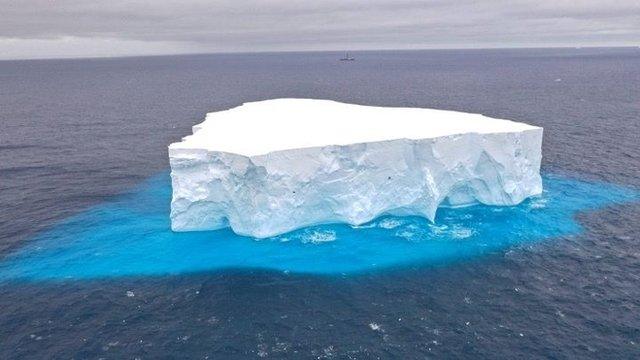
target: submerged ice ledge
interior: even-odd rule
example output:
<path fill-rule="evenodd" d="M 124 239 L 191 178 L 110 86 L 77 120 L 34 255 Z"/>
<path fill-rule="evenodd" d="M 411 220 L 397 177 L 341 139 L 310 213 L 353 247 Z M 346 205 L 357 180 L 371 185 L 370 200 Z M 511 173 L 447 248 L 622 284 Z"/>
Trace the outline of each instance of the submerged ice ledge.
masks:
<path fill-rule="evenodd" d="M 253 269 L 311 275 L 343 277 L 378 271 L 393 271 L 409 267 L 453 263 L 473 257 L 497 253 L 526 255 L 530 247 L 521 245 L 570 236 L 572 245 L 583 230 L 575 215 L 614 205 L 640 201 L 638 190 L 601 182 L 590 182 L 548 174 L 543 176 L 544 192 L 516 206 L 506 207 L 491 207 L 480 205 L 471 207 L 438 209 L 435 225 L 420 217 L 384 217 L 360 226 L 340 224 L 318 225 L 260 241 L 237 235 L 228 229 L 196 232 L 173 232 L 170 228 L 168 204 L 172 191 L 168 172 L 149 179 L 125 194 L 87 209 L 55 225 L 25 242 L 24 246 L 0 259 L 0 287 L 7 282 L 38 281 L 61 281 L 121 277 L 158 276 Z M 621 209 L 617 207 L 592 216 L 593 219 L 619 218 Z"/>
<path fill-rule="evenodd" d="M 171 205 L 171 226 L 174 231 L 211 230 L 230 227 L 238 234 L 261 238 L 273 236 L 307 226 L 325 223 L 363 224 L 381 215 L 418 215 L 434 220 L 438 206 L 460 206 L 478 203 L 490 205 L 515 205 L 543 190 L 540 174 L 542 128 L 516 122 L 485 117 L 481 115 L 428 109 L 370 107 L 323 100 L 279 99 L 245 104 L 230 110 L 208 114 L 206 120 L 193 128 L 193 134 L 169 146 L 173 195 Z"/>

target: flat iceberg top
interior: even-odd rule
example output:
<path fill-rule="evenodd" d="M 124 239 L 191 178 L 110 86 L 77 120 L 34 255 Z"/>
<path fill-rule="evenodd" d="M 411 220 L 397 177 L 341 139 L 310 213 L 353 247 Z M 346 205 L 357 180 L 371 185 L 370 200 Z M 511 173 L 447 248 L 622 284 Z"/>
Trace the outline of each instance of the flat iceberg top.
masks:
<path fill-rule="evenodd" d="M 541 128 L 522 123 L 506 120 L 491 118 L 478 114 L 419 108 L 399 108 L 356 105 L 327 100 L 295 99 L 277 99 L 249 103 L 224 111 L 208 113 L 204 122 L 193 127 L 194 134 L 187 136 L 180 142 L 171 144 L 169 149 L 202 149 L 251 156 L 260 155 L 281 150 L 316 147 L 331 145 L 343 145 L 401 139 L 425 139 L 451 135 L 471 133 L 496 133 L 517 132 Z"/>

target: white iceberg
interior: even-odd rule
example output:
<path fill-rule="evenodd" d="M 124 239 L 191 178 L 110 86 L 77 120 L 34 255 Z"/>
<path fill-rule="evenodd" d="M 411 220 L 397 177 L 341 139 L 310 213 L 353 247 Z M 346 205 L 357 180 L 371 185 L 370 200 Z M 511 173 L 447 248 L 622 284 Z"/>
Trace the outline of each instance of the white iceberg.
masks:
<path fill-rule="evenodd" d="M 193 127 L 193 134 L 169 146 L 173 194 L 171 206 L 171 226 L 174 231 L 212 230 L 230 226 L 238 234 L 261 238 L 273 236 L 310 225 L 337 222 L 359 225 L 382 215 L 418 215 L 434 220 L 438 206 L 461 206 L 479 203 L 491 205 L 514 205 L 543 191 L 540 175 L 542 128 L 522 123 L 459 112 L 414 108 L 395 108 L 354 105 L 325 100 L 278 99 L 248 103 L 229 110 L 207 114 L 205 121 Z"/>

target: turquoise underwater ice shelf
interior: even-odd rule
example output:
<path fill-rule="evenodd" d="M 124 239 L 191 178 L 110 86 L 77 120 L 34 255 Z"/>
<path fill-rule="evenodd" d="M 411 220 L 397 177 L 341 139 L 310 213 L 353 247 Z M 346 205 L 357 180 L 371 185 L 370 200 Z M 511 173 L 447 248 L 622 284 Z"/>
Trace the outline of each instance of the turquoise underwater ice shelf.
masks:
<path fill-rule="evenodd" d="M 343 224 L 313 226 L 272 238 L 258 240 L 236 235 L 230 229 L 202 232 L 175 233 L 170 230 L 169 210 L 171 187 L 168 172 L 145 181 L 132 192 L 86 210 L 37 235 L 22 248 L 0 261 L 0 281 L 32 281 L 105 278 L 127 276 L 149 276 L 214 271 L 226 269 L 267 269 L 297 273 L 328 275 L 352 274 L 407 265 L 424 265 L 467 258 L 509 247 L 516 244 L 539 241 L 560 236 L 581 233 L 581 227 L 574 218 L 577 212 L 597 209 L 605 206 L 639 200 L 637 191 L 611 184 L 584 181 L 553 175 L 544 175 L 544 194 L 512 207 L 494 207 L 481 205 L 457 209 L 439 208 L 435 223 L 418 217 L 382 217 L 364 225 L 355 227 Z"/>

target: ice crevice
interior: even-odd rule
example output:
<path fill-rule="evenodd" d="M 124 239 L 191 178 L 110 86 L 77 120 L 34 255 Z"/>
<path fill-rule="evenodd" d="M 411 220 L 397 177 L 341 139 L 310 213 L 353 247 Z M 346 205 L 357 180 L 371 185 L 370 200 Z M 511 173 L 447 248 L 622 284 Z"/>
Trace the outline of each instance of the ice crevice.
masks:
<path fill-rule="evenodd" d="M 542 128 L 506 120 L 494 119 L 475 114 L 426 109 L 368 107 L 323 100 L 279 99 L 245 104 L 230 110 L 209 114 L 204 122 L 194 127 L 194 133 L 169 147 L 173 193 L 171 208 L 171 224 L 174 231 L 212 230 L 229 226 L 238 234 L 261 238 L 273 236 L 311 225 L 337 222 L 360 225 L 383 215 L 418 215 L 434 221 L 439 206 L 464 206 L 480 203 L 490 205 L 514 205 L 542 191 L 540 172 Z"/>

